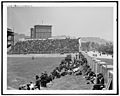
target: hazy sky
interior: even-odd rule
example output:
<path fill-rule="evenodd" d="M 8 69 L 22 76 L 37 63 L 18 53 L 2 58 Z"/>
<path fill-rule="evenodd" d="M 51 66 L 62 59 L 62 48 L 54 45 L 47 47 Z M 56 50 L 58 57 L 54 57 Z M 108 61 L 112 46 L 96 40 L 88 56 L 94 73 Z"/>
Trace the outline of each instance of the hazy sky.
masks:
<path fill-rule="evenodd" d="M 52 29 L 52 35 L 54 36 L 59 35 L 63 35 L 79 37 L 99 37 L 108 40 L 112 41 L 113 39 L 113 8 L 111 7 L 11 7 L 13 8 L 8 7 L 7 18 L 7 23 L 9 28 L 14 28 L 14 31 L 17 33 L 24 34 L 30 36 L 30 28 L 34 26 L 34 25 L 38 25 L 42 24 L 42 20 L 43 20 L 43 24 L 49 24 L 53 26 Z"/>

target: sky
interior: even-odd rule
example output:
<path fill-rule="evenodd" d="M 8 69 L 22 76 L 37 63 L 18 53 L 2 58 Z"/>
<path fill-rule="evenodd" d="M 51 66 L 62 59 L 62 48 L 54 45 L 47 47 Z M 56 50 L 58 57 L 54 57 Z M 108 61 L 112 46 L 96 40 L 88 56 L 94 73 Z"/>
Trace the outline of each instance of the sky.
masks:
<path fill-rule="evenodd" d="M 7 24 L 8 28 L 12 28 L 13 29 L 15 33 L 24 34 L 28 36 L 30 36 L 30 28 L 34 27 L 34 25 L 47 24 L 52 25 L 52 36 L 60 36 L 62 35 L 80 37 L 99 37 L 106 40 L 113 41 L 113 8 L 111 7 L 8 7 L 7 10 Z"/>

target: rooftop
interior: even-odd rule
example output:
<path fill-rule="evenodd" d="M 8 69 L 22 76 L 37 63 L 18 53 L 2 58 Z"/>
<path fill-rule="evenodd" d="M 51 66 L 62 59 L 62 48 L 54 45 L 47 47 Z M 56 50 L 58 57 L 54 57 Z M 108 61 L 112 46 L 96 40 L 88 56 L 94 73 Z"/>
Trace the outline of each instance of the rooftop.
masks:
<path fill-rule="evenodd" d="M 52 25 L 36 25 L 33 27 L 44 27 L 42 26 L 52 27 Z"/>

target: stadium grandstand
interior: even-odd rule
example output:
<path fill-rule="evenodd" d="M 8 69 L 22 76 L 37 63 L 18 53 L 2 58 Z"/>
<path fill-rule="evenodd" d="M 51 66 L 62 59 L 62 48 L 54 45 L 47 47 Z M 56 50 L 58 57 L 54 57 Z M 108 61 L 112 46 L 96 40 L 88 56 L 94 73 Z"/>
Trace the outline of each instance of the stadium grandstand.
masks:
<path fill-rule="evenodd" d="M 7 52 L 9 52 L 11 48 L 12 49 L 13 49 L 14 43 L 14 32 L 11 30 L 13 29 L 7 28 Z"/>
<path fill-rule="evenodd" d="M 23 41 L 19 41 L 14 45 L 14 49 L 13 47 L 9 52 L 9 54 L 44 54 L 48 53 L 46 54 L 57 53 L 73 53 L 78 52 L 78 44 L 79 46 L 78 41 L 77 39 L 60 39 L 62 40 L 58 39 L 46 39 L 44 40 L 31 40 Z"/>

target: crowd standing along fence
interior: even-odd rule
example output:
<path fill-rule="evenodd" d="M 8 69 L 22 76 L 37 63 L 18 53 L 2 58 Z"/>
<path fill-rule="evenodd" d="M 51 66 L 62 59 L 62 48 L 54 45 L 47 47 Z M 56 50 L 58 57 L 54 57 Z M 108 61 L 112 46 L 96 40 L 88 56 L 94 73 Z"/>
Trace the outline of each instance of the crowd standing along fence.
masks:
<path fill-rule="evenodd" d="M 101 73 L 103 74 L 106 87 L 106 91 L 107 90 L 110 88 L 111 89 L 110 85 L 111 86 L 112 86 L 113 78 L 113 65 L 108 64 L 105 62 L 100 61 L 102 60 L 97 59 L 94 57 L 88 56 L 88 54 L 84 52 L 81 53 L 88 59 L 88 63 L 90 66 L 93 72 L 94 71 L 96 74 Z"/>

